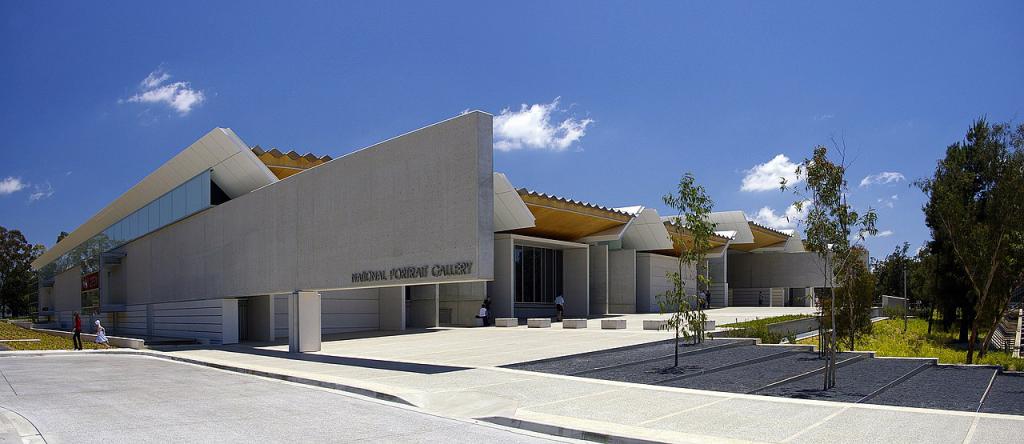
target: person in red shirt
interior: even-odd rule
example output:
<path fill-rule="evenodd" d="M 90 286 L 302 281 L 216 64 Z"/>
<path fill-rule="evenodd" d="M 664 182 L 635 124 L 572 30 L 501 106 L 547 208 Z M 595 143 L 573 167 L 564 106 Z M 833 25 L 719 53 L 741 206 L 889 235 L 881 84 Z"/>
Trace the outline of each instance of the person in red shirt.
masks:
<path fill-rule="evenodd" d="M 83 348 L 81 337 L 81 319 L 78 312 L 74 312 L 73 315 L 74 322 L 73 337 L 73 345 L 75 350 L 82 350 Z"/>

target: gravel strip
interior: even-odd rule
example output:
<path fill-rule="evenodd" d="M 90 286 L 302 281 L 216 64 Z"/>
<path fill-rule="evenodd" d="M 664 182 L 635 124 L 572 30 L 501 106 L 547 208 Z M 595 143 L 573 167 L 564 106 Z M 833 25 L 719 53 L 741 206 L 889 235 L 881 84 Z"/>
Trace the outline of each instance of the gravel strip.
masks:
<path fill-rule="evenodd" d="M 671 355 L 674 348 L 674 340 L 669 340 L 608 350 L 600 352 L 566 356 L 558 359 L 512 364 L 504 367 L 532 371 L 564 375 L 574 374 L 583 371 Z M 735 341 L 717 339 L 715 340 L 707 340 L 702 343 L 694 345 L 685 345 L 679 348 L 682 353 L 731 343 Z"/>
<path fill-rule="evenodd" d="M 974 412 L 978 409 L 980 400 L 990 381 L 995 369 L 984 367 L 942 365 L 929 368 L 901 383 L 888 389 L 868 402 L 874 404 L 940 409 Z"/>
<path fill-rule="evenodd" d="M 671 382 L 663 384 L 669 386 L 740 393 L 746 393 L 750 391 L 781 380 L 824 367 L 826 361 L 819 358 L 816 352 L 801 352 L 770 360 Z M 847 359 L 854 355 L 842 353 L 838 355 L 839 361 Z"/>
<path fill-rule="evenodd" d="M 1024 373 L 1005 373 L 997 376 L 980 412 L 991 413 L 1000 413 L 1007 414 L 1024 415 Z"/>
<path fill-rule="evenodd" d="M 585 376 L 600 379 L 637 383 L 656 384 L 660 381 L 677 377 L 688 374 L 694 374 L 722 366 L 779 353 L 785 353 L 788 349 L 775 347 L 749 346 L 738 346 L 689 356 L 681 354 L 678 369 L 670 370 L 674 359 L 670 357 L 652 362 L 640 363 L 586 374 Z"/>
<path fill-rule="evenodd" d="M 920 360 L 898 359 L 884 359 L 866 358 L 839 368 L 837 372 L 837 386 L 828 390 L 821 390 L 822 377 L 814 376 L 785 384 L 762 391 L 756 394 L 796 398 L 848 402 L 855 402 L 926 362 Z"/>

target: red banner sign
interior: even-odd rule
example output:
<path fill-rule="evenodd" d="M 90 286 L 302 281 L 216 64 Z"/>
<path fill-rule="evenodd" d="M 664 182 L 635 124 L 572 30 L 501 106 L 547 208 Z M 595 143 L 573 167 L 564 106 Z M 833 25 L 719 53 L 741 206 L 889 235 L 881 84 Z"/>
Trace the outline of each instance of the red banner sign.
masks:
<path fill-rule="evenodd" d="M 91 290 L 99 288 L 99 272 L 94 272 L 89 274 L 82 276 L 81 283 L 81 290 L 84 291 Z"/>

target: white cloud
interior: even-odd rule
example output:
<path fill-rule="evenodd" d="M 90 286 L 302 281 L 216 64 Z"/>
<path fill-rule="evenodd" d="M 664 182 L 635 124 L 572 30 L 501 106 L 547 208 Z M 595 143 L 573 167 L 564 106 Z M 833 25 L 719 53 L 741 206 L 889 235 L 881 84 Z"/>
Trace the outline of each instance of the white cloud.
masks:
<path fill-rule="evenodd" d="M 878 238 L 892 236 L 895 232 L 891 230 L 882 230 L 877 232 L 874 237 L 880 237 Z"/>
<path fill-rule="evenodd" d="M 804 180 L 795 173 L 798 165 L 790 161 L 788 157 L 783 154 L 779 154 L 767 162 L 756 165 L 752 168 L 745 171 L 746 175 L 743 179 L 741 187 L 741 191 L 758 191 L 779 190 L 781 179 L 785 178 L 788 185 L 794 185 Z"/>
<path fill-rule="evenodd" d="M 905 180 L 905 176 L 898 172 L 883 172 L 871 175 L 864 177 L 860 183 L 860 187 L 864 187 L 876 184 L 885 184 L 903 181 Z"/>
<path fill-rule="evenodd" d="M 894 208 L 895 202 L 899 199 L 898 195 L 894 194 L 887 198 L 883 197 L 884 198 L 877 198 L 877 202 L 883 206 L 890 208 Z"/>
<path fill-rule="evenodd" d="M 587 129 L 594 121 L 588 118 L 580 119 L 570 116 L 559 122 L 552 122 L 552 113 L 565 111 L 558 109 L 560 98 L 555 98 L 550 104 L 522 104 L 518 112 L 507 108 L 494 118 L 493 124 L 494 134 L 494 148 L 501 151 L 509 151 L 526 148 L 535 149 L 544 149 L 556 151 L 564 151 L 584 136 Z"/>
<path fill-rule="evenodd" d="M 54 194 L 54 190 L 49 182 L 45 182 L 45 186 L 34 185 L 34 190 L 29 196 L 29 203 L 39 200 L 43 199 L 48 198 Z"/>
<path fill-rule="evenodd" d="M 4 179 L 0 181 L 0 195 L 6 195 L 14 193 L 23 189 L 28 185 L 20 180 L 22 179 L 18 178 L 9 176 Z"/>
<path fill-rule="evenodd" d="M 207 99 L 202 90 L 192 89 L 189 82 L 181 81 L 164 84 L 172 76 L 161 68 L 158 68 L 141 81 L 139 85 L 140 92 L 121 102 L 156 104 L 163 104 L 169 106 L 183 116 L 188 114 L 193 108 L 200 105 Z"/>
<path fill-rule="evenodd" d="M 798 210 L 796 204 L 790 205 L 783 214 L 776 214 L 775 210 L 767 206 L 763 207 L 753 216 L 747 215 L 748 219 L 752 220 L 756 223 L 778 230 L 794 230 L 798 224 L 808 216 L 810 201 L 804 201 L 803 207 Z"/>

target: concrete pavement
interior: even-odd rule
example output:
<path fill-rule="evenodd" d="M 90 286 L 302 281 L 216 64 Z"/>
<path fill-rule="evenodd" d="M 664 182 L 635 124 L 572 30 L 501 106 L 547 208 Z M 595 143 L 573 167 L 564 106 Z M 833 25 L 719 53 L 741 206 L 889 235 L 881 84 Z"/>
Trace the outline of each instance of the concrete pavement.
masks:
<path fill-rule="evenodd" d="M 219 364 L 332 382 L 394 395 L 429 412 L 452 417 L 483 418 L 503 424 L 513 423 L 545 430 L 583 430 L 614 436 L 673 442 L 919 442 L 942 443 L 991 442 L 1024 434 L 1024 417 L 781 398 L 644 385 L 538 373 L 496 367 L 518 357 L 520 362 L 559 353 L 594 348 L 593 344 L 618 345 L 627 342 L 663 339 L 668 333 L 588 330 L 520 329 L 456 329 L 430 333 L 350 339 L 326 344 L 323 353 L 293 356 L 275 346 L 256 348 L 234 346 L 217 349 L 171 351 L 167 354 Z M 446 370 L 395 366 L 395 362 L 437 365 Z M 528 349 L 535 344 L 557 344 L 555 348 Z M 480 344 L 480 350 L 462 351 L 461 346 Z M 487 357 L 488 348 L 499 357 Z"/>
<path fill-rule="evenodd" d="M 130 356 L 99 352 L 17 356 L 16 352 L 0 358 L 0 406 L 0 442 L 86 443 L 91 442 L 398 442 L 523 443 L 568 442 L 572 441 L 479 422 L 440 417 L 411 408 L 344 393 L 143 356 Z"/>

